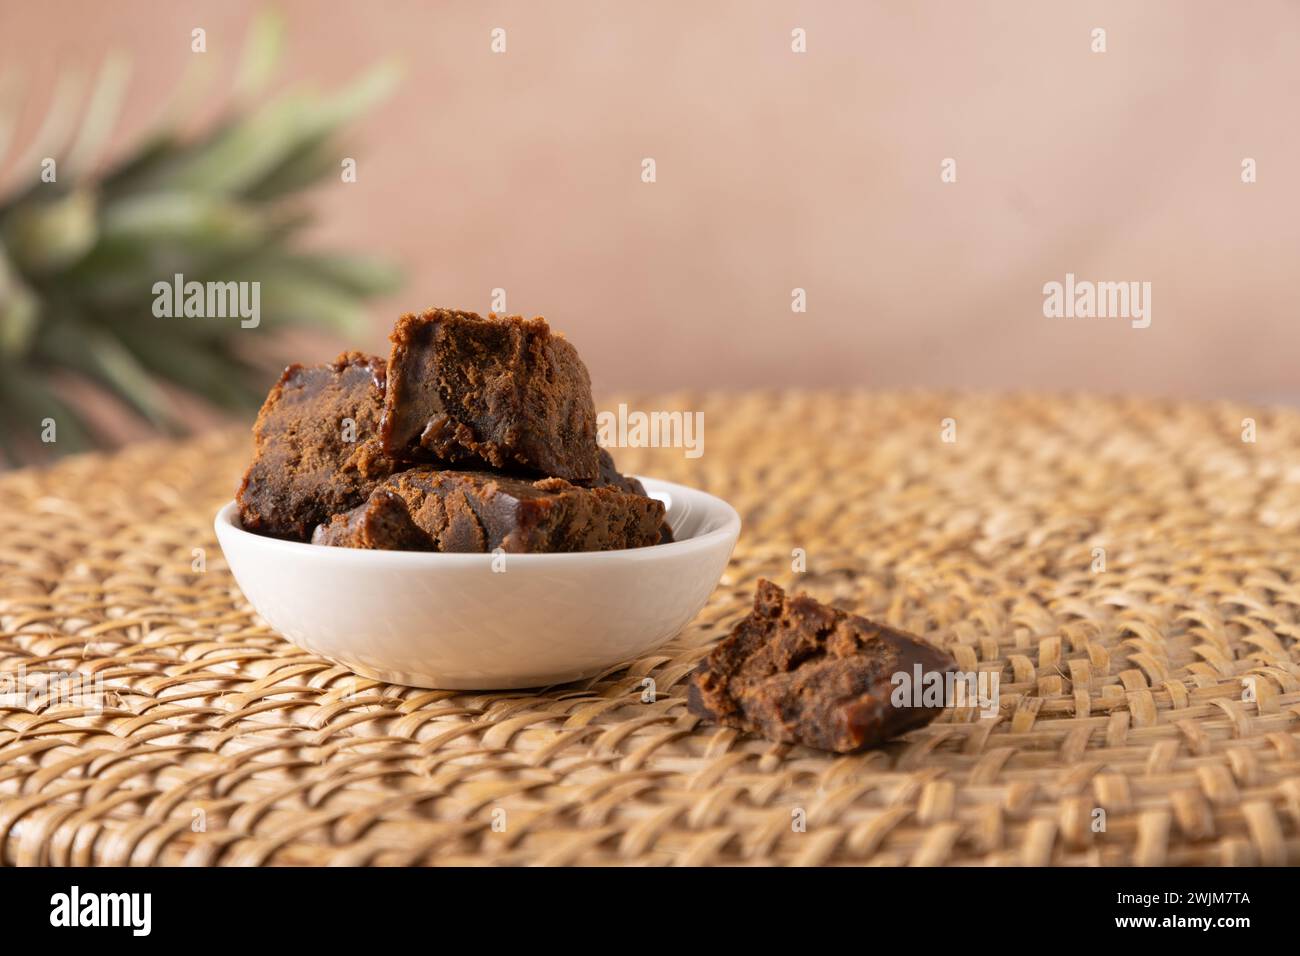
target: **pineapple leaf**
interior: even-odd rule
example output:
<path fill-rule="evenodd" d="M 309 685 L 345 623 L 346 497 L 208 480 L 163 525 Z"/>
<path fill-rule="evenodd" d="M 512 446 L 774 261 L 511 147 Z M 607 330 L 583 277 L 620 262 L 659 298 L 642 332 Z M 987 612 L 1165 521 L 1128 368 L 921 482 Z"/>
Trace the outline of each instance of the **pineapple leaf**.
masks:
<path fill-rule="evenodd" d="M 7 420 L 6 429 L 12 433 L 29 436 L 32 441 L 38 441 L 45 418 L 54 419 L 56 430 L 56 449 L 65 452 L 79 452 L 96 446 L 82 416 L 39 377 L 18 364 L 10 363 L 0 369 L 0 405 L 4 410 Z"/>
<path fill-rule="evenodd" d="M 271 101 L 227 125 L 214 137 L 162 175 L 157 186 L 203 191 L 214 194 L 229 195 L 256 189 L 258 183 L 279 169 L 304 147 L 332 133 L 341 125 L 389 93 L 398 75 L 395 67 L 384 65 L 372 71 L 351 87 L 327 98 L 311 97 L 301 93 L 288 95 Z"/>
<path fill-rule="evenodd" d="M 234 195 L 250 187 L 285 161 L 306 136 L 311 105 L 304 97 L 292 96 L 270 103 L 230 126 L 202 149 L 195 151 L 181 162 L 163 182 L 184 189 L 205 192 L 216 195 Z"/>
<path fill-rule="evenodd" d="M 273 267 L 279 267 L 362 298 L 393 292 L 401 284 L 402 271 L 392 264 L 368 257 L 344 256 L 319 253 L 294 255 L 283 253 L 266 257 L 265 261 Z"/>
<path fill-rule="evenodd" d="M 134 153 L 123 159 L 105 173 L 100 182 L 101 191 L 107 202 L 135 191 L 149 188 L 151 178 L 183 152 L 184 148 L 178 138 L 171 131 L 160 131 L 149 136 Z"/>
<path fill-rule="evenodd" d="M 75 175 L 81 174 L 93 167 L 110 137 L 124 98 L 130 73 L 129 59 L 119 54 L 110 54 L 105 60 L 95 83 L 77 135 L 69 149 L 65 163 L 67 171 Z"/>
<path fill-rule="evenodd" d="M 174 192 L 158 192 L 126 198 L 106 208 L 103 217 L 103 233 L 105 240 L 126 239 L 145 239 L 151 242 L 167 242 L 194 243 L 203 247 L 235 246 L 260 238 L 267 224 L 267 215 L 256 208 L 217 196 L 180 191 Z"/>
<path fill-rule="evenodd" d="M 258 406 L 263 396 L 261 390 L 250 383 L 256 369 L 228 351 L 223 342 L 200 344 L 178 336 L 159 336 L 157 323 L 138 320 L 124 320 L 115 327 L 121 340 L 144 366 L 159 376 L 203 397 L 214 405 L 231 410 L 244 411 Z"/>
<path fill-rule="evenodd" d="M 80 188 L 62 195 L 26 204 L 14 209 L 7 215 L 3 226 L 4 242 L 19 268 L 25 272 L 39 275 L 56 270 L 77 260 L 93 247 L 98 235 L 98 225 L 96 219 L 97 201 L 90 189 Z"/>
<path fill-rule="evenodd" d="M 319 101 L 317 121 L 319 127 L 325 129 L 335 129 L 355 119 L 367 110 L 389 97 L 401 78 L 403 70 L 398 60 L 390 59 L 378 64 L 347 88 Z"/>
<path fill-rule="evenodd" d="M 9 263 L 0 245 L 0 362 L 7 358 L 20 357 L 27 353 L 39 325 L 39 303 L 36 297 Z"/>
<path fill-rule="evenodd" d="M 236 96 L 242 100 L 247 100 L 259 94 L 265 89 L 274 73 L 281 55 L 285 30 L 284 16 L 273 8 L 256 13 L 248 33 L 235 82 Z"/>
<path fill-rule="evenodd" d="M 95 327 L 65 312 L 43 324 L 37 348 L 44 359 L 75 370 L 99 382 L 153 425 L 166 429 L 173 423 L 163 395 L 148 373 L 126 347 L 108 330 Z"/>
<path fill-rule="evenodd" d="M 227 205 L 228 217 L 217 211 L 212 197 L 199 197 L 199 207 L 178 214 L 173 210 L 147 210 L 144 218 L 130 215 L 129 229 L 104 236 L 92 252 L 61 276 L 62 288 L 83 303 L 115 308 L 130 306 L 147 309 L 155 282 L 170 281 L 177 272 L 189 280 L 246 280 L 249 263 L 282 250 L 287 239 L 311 220 L 305 212 L 284 207 L 263 212 L 253 205 Z M 224 237 L 203 226 L 203 209 L 220 219 L 250 214 L 253 228 L 228 230 Z"/>
<path fill-rule="evenodd" d="M 27 146 L 12 162 L 10 168 L 36 171 L 42 158 L 62 155 L 75 125 L 77 105 L 81 98 L 83 79 L 79 71 L 71 70 L 60 75 L 56 81 L 55 90 L 40 127 Z"/>
<path fill-rule="evenodd" d="M 243 198 L 258 202 L 268 202 L 303 190 L 322 180 L 340 166 L 339 151 L 333 144 L 333 138 L 328 134 L 318 134 L 304 141 L 258 181 L 242 192 Z"/>

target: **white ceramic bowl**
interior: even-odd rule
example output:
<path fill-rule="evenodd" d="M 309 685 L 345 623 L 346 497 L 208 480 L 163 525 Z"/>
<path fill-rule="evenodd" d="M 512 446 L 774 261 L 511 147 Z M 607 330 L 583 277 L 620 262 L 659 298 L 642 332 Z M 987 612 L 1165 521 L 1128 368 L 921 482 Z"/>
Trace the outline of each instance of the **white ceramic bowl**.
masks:
<path fill-rule="evenodd" d="M 407 685 L 453 689 L 499 689 L 544 686 L 584 678 L 648 652 L 670 639 L 699 612 L 716 586 L 739 536 L 740 518 L 729 504 L 704 492 L 668 482 L 642 479 L 648 494 L 665 502 L 676 542 L 644 548 L 605 552 L 523 555 L 493 555 L 382 551 L 320 546 L 259 536 L 242 529 L 233 500 L 214 519 L 217 536 L 237 583 L 256 611 L 288 640 L 365 676 Z"/>

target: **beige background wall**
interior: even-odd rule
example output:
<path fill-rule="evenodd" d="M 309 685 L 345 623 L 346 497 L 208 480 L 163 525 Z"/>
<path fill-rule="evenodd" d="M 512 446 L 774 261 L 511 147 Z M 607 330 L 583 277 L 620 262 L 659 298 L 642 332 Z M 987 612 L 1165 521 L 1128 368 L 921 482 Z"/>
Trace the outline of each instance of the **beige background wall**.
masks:
<path fill-rule="evenodd" d="M 1298 396 L 1300 217 L 1300 8 L 1294 3 L 1125 2 L 723 3 L 465 3 L 289 2 L 286 80 L 338 85 L 389 53 L 406 61 L 404 88 L 356 128 L 361 181 L 322 189 L 320 240 L 374 248 L 408 265 L 407 290 L 375 310 L 374 348 L 395 312 L 437 303 L 486 310 L 492 287 L 505 287 L 511 311 L 546 314 L 582 348 L 599 389 L 699 385 L 835 385 L 1097 389 L 1292 400 Z M 0 65 L 25 82 L 23 129 L 38 122 L 59 69 L 93 67 L 111 47 L 131 53 L 135 77 L 121 136 L 141 128 L 166 100 L 189 58 L 189 29 L 206 27 L 216 91 L 227 84 L 254 2 L 0 2 Z M 1152 328 L 1134 331 L 1124 320 L 1049 320 L 1042 316 L 1042 284 L 1072 271 L 1083 278 L 1153 282 Z M 1239 166 L 1244 156 L 1258 160 L 1259 182 L 1243 186 Z M 489 31 L 507 28 L 508 53 L 491 54 Z M 1090 53 L 1090 29 L 1107 29 L 1108 53 Z M 958 160 L 958 183 L 939 182 L 943 157 Z M 790 52 L 791 28 L 807 30 L 808 53 Z M 658 182 L 640 182 L 641 158 L 657 159 Z M 807 288 L 808 313 L 790 312 L 794 286 Z"/>

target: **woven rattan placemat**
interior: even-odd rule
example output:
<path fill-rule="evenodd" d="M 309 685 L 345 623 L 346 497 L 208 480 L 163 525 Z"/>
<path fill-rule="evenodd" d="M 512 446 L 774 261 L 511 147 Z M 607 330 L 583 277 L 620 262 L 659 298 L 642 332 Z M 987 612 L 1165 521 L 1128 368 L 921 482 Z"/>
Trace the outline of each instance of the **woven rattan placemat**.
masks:
<path fill-rule="evenodd" d="M 705 454 L 694 460 L 673 449 L 620 451 L 623 468 L 700 486 L 731 500 L 746 522 L 733 562 L 705 611 L 664 650 L 593 681 L 535 692 L 459 693 L 409 689 L 364 681 L 281 640 L 253 615 L 229 575 L 210 526 L 215 509 L 230 496 L 250 446 L 243 432 L 176 445 L 150 445 L 0 477 L 0 671 L 10 693 L 0 698 L 0 855 L 6 864 L 576 863 L 581 864 L 1275 864 L 1300 862 L 1300 413 L 1229 406 L 1072 398 L 800 395 L 655 396 L 633 407 L 704 410 Z M 745 613 L 759 575 L 916 632 L 950 649 L 962 667 L 1001 674 L 999 716 L 948 709 L 935 723 L 875 752 L 838 758 L 701 724 L 684 707 L 685 679 L 707 646 Z M 102 713 L 66 692 L 71 671 L 108 694 Z M 643 703 L 646 676 L 655 680 L 656 700 Z M 1247 416 L 1257 440 L 1242 441 Z"/>

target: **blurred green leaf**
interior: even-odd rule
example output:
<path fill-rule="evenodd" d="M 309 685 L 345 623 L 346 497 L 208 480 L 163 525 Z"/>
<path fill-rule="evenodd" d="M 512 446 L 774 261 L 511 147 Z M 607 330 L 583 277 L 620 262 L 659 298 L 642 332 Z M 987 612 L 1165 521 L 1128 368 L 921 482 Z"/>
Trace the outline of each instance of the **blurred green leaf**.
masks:
<path fill-rule="evenodd" d="M 220 407 L 232 410 L 246 410 L 257 407 L 264 395 L 264 388 L 258 388 L 249 382 L 253 368 L 222 346 L 212 347 L 196 343 L 181 336 L 160 334 L 158 321 L 131 320 L 120 324 L 117 330 L 122 341 L 143 365 L 159 377 L 177 384 Z M 246 336 L 254 330 L 241 330 L 236 321 L 229 327 Z M 175 322 L 165 328 L 174 328 Z"/>
<path fill-rule="evenodd" d="M 355 333 L 363 326 L 366 316 L 365 309 L 355 297 L 302 277 L 284 273 L 270 276 L 261 283 L 261 308 L 264 321 L 268 319 L 274 324 L 302 324 L 314 322 L 343 333 Z"/>
<path fill-rule="evenodd" d="M 160 131 L 152 134 L 141 144 L 135 152 L 121 160 L 106 173 L 101 181 L 101 192 L 106 202 L 110 202 L 119 196 L 147 186 L 149 178 L 184 153 L 184 147 L 172 131 Z"/>
<path fill-rule="evenodd" d="M 397 60 L 387 60 L 375 66 L 350 86 L 337 93 L 317 100 L 317 129 L 334 129 L 354 120 L 364 112 L 391 95 L 402 77 L 403 69 Z"/>
<path fill-rule="evenodd" d="M 56 79 L 52 97 L 46 108 L 39 128 L 27 143 L 26 148 L 10 158 L 10 168 L 25 170 L 36 170 L 43 159 L 56 157 L 65 154 L 69 138 L 75 129 L 78 110 L 84 84 L 84 77 L 79 66 L 75 64 L 70 68 L 63 70 Z"/>
<path fill-rule="evenodd" d="M 39 442 L 44 419 L 54 419 L 56 431 L 54 449 L 65 453 L 83 451 L 96 446 L 82 416 L 39 377 L 20 365 L 9 363 L 0 369 L 0 398 L 14 433 L 26 435 L 30 440 Z"/>
<path fill-rule="evenodd" d="M 172 422 L 163 395 L 147 371 L 113 334 L 64 313 L 45 323 L 40 332 L 41 353 L 47 359 L 80 372 L 106 386 L 155 426 L 166 429 Z"/>
<path fill-rule="evenodd" d="M 0 246 L 0 359 L 21 357 L 28 352 L 39 323 L 39 301 L 29 288 L 25 285 L 4 254 L 4 249 Z"/>
<path fill-rule="evenodd" d="M 130 197 L 116 202 L 104 210 L 102 234 L 105 241 L 133 239 L 155 242 L 181 242 L 207 247 L 231 247 L 256 241 L 271 224 L 267 213 L 254 207 L 220 197 L 190 192 L 163 192 Z"/>
<path fill-rule="evenodd" d="M 74 262 L 92 248 L 98 236 L 96 199 L 90 190 L 84 188 L 18 207 L 10 212 L 3 227 L 4 243 L 16 265 L 24 272 L 44 274 Z"/>
<path fill-rule="evenodd" d="M 78 175 L 91 168 L 99 157 L 112 132 L 124 98 L 130 71 L 129 61 L 121 54 L 110 54 L 103 63 L 96 81 L 91 90 L 91 95 L 75 139 L 68 150 L 64 165 L 66 173 Z"/>
<path fill-rule="evenodd" d="M 272 100 L 233 122 L 201 148 L 181 160 L 159 178 L 158 187 L 202 191 L 213 194 L 226 195 L 255 190 L 260 182 L 293 160 L 294 156 L 326 136 L 389 93 L 400 73 L 394 65 L 386 64 L 372 71 L 351 87 L 328 97 L 313 97 L 299 92 Z"/>
<path fill-rule="evenodd" d="M 391 263 L 371 258 L 353 256 L 349 257 L 326 254 L 302 254 L 284 256 L 278 260 L 268 256 L 268 261 L 281 264 L 286 268 L 312 280 L 335 287 L 360 298 L 368 297 L 392 292 L 401 285 L 402 271 Z"/>
<path fill-rule="evenodd" d="M 156 281 L 170 281 L 178 272 L 188 280 L 242 281 L 250 278 L 251 264 L 281 254 L 288 240 L 311 220 L 305 213 L 284 207 L 263 213 L 251 206 L 243 206 L 264 218 L 252 228 L 228 230 L 222 235 L 201 229 L 185 230 L 172 223 L 159 227 L 161 232 L 132 228 L 105 236 L 88 255 L 62 275 L 64 291 L 84 304 L 94 303 L 114 311 L 130 307 L 149 311 Z"/>
<path fill-rule="evenodd" d="M 285 32 L 285 21 L 279 11 L 268 9 L 257 12 L 249 30 L 235 83 L 236 96 L 244 99 L 257 95 L 265 89 L 279 61 Z"/>
<path fill-rule="evenodd" d="M 225 264 L 241 261 L 270 246 L 271 241 L 299 222 L 286 212 L 265 209 L 223 198 L 183 193 L 138 194 L 114 203 L 103 215 L 100 243 L 67 274 L 71 294 L 113 305 L 152 302 L 154 282 L 171 280 L 176 273 L 201 282 L 205 274 Z"/>
<path fill-rule="evenodd" d="M 299 143 L 292 152 L 285 156 L 279 164 L 242 192 L 245 198 L 258 202 L 269 202 L 304 190 L 336 172 L 341 170 L 339 152 L 333 145 L 333 138 L 328 134 L 322 134 Z"/>

